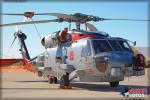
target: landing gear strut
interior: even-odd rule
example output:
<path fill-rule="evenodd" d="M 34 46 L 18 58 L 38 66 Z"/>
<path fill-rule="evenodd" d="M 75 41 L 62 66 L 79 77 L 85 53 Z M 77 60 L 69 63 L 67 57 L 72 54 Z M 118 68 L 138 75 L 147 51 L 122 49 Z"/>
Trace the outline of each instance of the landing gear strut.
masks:
<path fill-rule="evenodd" d="M 66 75 L 63 75 L 60 79 L 60 88 L 65 89 L 65 88 L 70 86 L 69 73 L 66 73 Z"/>

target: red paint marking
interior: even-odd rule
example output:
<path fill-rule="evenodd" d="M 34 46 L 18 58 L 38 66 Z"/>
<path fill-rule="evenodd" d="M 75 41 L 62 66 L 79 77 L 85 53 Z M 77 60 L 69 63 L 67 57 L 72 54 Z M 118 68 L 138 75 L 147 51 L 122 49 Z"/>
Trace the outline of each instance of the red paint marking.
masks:
<path fill-rule="evenodd" d="M 70 61 L 73 61 L 74 59 L 74 52 L 72 51 L 70 51 Z"/>
<path fill-rule="evenodd" d="M 24 70 L 25 69 L 32 72 L 37 72 L 38 70 L 38 68 L 34 66 L 31 65 L 27 59 L 23 59 L 24 66 Z"/>
<path fill-rule="evenodd" d="M 90 37 L 94 37 L 96 35 L 94 34 L 84 34 L 72 33 L 72 41 L 74 41 L 84 38 Z"/>

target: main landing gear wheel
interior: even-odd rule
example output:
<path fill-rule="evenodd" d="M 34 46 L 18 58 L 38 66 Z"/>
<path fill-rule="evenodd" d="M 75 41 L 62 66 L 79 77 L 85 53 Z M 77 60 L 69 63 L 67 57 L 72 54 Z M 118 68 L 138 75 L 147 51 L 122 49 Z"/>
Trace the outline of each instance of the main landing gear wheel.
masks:
<path fill-rule="evenodd" d="M 119 83 L 119 81 L 115 81 L 117 82 L 109 82 L 110 86 L 113 87 L 118 87 Z"/>
<path fill-rule="evenodd" d="M 48 79 L 48 83 L 50 84 L 54 83 L 55 85 L 58 81 L 57 77 L 51 77 Z"/>
<path fill-rule="evenodd" d="M 58 82 L 58 81 L 57 77 L 54 77 L 53 80 L 54 82 L 53 83 L 57 84 Z"/>
<path fill-rule="evenodd" d="M 60 88 L 63 89 L 70 89 L 71 87 L 70 86 L 69 73 L 66 73 L 66 75 L 63 75 L 60 79 Z"/>
<path fill-rule="evenodd" d="M 53 79 L 51 76 L 48 80 L 48 83 L 51 84 L 52 84 L 54 80 Z"/>
<path fill-rule="evenodd" d="M 40 71 L 38 71 L 37 75 L 38 73 L 38 77 L 42 77 L 43 75 L 44 74 Z"/>

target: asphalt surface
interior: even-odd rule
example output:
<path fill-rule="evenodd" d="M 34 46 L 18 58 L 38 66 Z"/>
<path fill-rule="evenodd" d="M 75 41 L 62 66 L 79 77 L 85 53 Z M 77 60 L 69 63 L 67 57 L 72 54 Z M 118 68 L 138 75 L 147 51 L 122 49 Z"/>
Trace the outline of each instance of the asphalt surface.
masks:
<path fill-rule="evenodd" d="M 27 72 L 29 71 L 17 72 L 13 72 L 5 71 L 1 72 L 1 99 L 17 99 L 21 98 L 28 99 L 26 98 L 40 99 L 38 98 L 44 99 L 48 99 L 55 98 L 59 99 L 66 98 L 72 98 L 77 99 L 81 98 L 96 99 L 112 99 L 110 98 L 118 99 L 122 99 L 126 98 L 120 93 L 124 91 L 125 87 L 136 88 L 149 88 L 148 83 L 148 78 L 147 76 L 148 70 L 146 70 L 146 74 L 145 76 L 125 78 L 125 80 L 119 83 L 121 84 L 116 88 L 110 87 L 108 83 L 109 82 L 101 82 L 93 83 L 95 82 L 89 83 L 80 82 L 76 81 L 71 83 L 72 85 L 72 89 L 66 89 L 64 90 L 59 88 L 59 84 L 49 84 L 47 81 L 47 79 L 41 78 L 39 78 L 35 73 Z M 144 94 L 144 98 L 146 98 L 149 96 L 145 95 Z"/>

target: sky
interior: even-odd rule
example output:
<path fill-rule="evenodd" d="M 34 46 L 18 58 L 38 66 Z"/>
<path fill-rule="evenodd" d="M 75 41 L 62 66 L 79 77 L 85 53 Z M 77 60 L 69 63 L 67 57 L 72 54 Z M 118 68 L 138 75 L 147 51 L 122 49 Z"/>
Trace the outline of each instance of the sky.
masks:
<path fill-rule="evenodd" d="M 23 13 L 29 11 L 37 13 L 61 13 L 68 14 L 81 13 L 93 15 L 105 18 L 120 18 L 141 19 L 148 19 L 148 6 L 147 2 L 39 2 L 13 3 L 3 2 L 2 5 L 2 13 Z M 110 36 L 117 37 L 121 37 L 132 41 L 136 41 L 137 42 L 137 46 L 148 46 L 148 22 L 142 22 L 120 21 L 103 21 L 101 22 L 92 22 L 97 28 L 99 31 L 103 31 L 108 33 Z M 21 56 L 18 49 L 19 49 L 18 41 L 15 41 L 14 45 L 12 47 L 8 52 L 10 45 L 14 38 L 15 26 L 11 26 L 7 27 L 2 27 L 2 32 L 1 30 L 2 38 L 2 50 L 1 57 L 6 58 L 20 58 Z M 20 26 L 20 28 L 27 36 L 26 44 L 29 51 L 30 56 L 33 57 L 45 51 L 41 44 L 41 41 L 35 30 L 34 25 L 23 25 L 25 26 Z M 67 26 L 68 26 L 68 23 L 48 23 L 44 24 L 36 24 L 38 30 L 42 37 L 46 36 L 51 33 L 62 29 Z M 2 20 L 2 23 L 20 22 L 23 21 L 24 17 L 22 16 L 1 16 Z M 35 16 L 34 15 L 33 20 L 42 20 L 55 19 L 55 17 L 47 16 Z M 30 21 L 29 19 L 26 21 Z"/>

